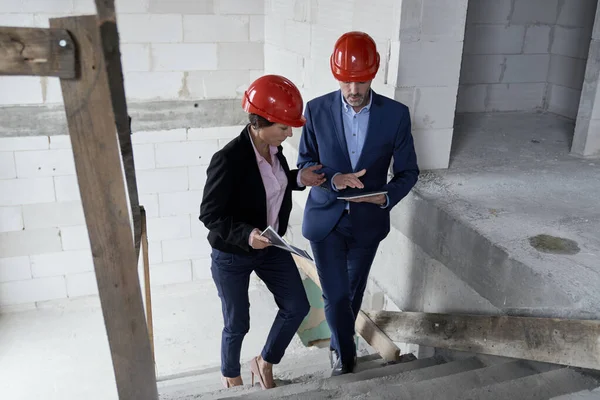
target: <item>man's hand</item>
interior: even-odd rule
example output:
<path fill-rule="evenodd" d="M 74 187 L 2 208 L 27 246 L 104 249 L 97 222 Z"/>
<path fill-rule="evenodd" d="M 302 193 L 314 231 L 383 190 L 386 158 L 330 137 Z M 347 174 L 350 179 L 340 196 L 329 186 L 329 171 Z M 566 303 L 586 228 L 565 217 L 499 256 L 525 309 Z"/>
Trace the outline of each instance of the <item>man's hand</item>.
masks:
<path fill-rule="evenodd" d="M 322 165 L 315 165 L 302 169 L 300 172 L 300 177 L 301 183 L 305 186 L 319 186 L 323 184 L 326 180 L 324 173 L 318 174 L 313 171 L 317 170 L 322 169 Z"/>
<path fill-rule="evenodd" d="M 342 190 L 348 188 L 356 188 L 363 189 L 364 185 L 359 178 L 366 174 L 366 168 L 358 172 L 346 174 L 340 174 L 336 175 L 333 179 L 333 183 L 337 190 Z"/>
<path fill-rule="evenodd" d="M 379 194 L 377 195 L 359 198 L 348 200 L 349 201 L 359 203 L 366 202 L 375 204 L 381 206 L 385 205 L 387 201 L 385 194 Z"/>
<path fill-rule="evenodd" d="M 258 229 L 254 229 L 251 233 L 250 238 L 250 245 L 253 249 L 260 250 L 258 249 L 263 249 L 270 246 L 271 244 L 268 238 L 264 237 L 265 236 L 260 236 L 260 232 Z"/>

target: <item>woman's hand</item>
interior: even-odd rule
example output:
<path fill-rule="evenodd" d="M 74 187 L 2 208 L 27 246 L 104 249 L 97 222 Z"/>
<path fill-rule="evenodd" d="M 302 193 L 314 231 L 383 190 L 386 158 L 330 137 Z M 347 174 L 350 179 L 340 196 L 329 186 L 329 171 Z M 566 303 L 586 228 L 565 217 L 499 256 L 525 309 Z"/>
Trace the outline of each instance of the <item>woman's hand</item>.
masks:
<path fill-rule="evenodd" d="M 319 186 L 323 184 L 326 180 L 324 173 L 318 174 L 313 171 L 321 169 L 323 165 L 315 165 L 313 166 L 307 167 L 303 169 L 299 172 L 300 176 L 301 183 L 305 186 Z"/>
<path fill-rule="evenodd" d="M 268 238 L 264 237 L 265 236 L 260 236 L 260 232 L 258 229 L 254 229 L 251 233 L 250 238 L 250 245 L 253 249 L 260 250 L 258 249 L 263 249 L 270 246 L 271 244 Z"/>

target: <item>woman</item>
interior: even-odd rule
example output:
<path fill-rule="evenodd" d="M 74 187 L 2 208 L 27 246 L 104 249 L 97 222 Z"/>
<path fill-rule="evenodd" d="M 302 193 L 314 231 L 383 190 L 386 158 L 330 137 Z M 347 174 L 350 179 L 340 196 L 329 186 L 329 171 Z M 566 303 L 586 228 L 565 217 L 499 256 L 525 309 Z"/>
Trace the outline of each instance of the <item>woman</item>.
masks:
<path fill-rule="evenodd" d="M 302 114 L 303 100 L 297 87 L 286 78 L 275 75 L 266 75 L 253 82 L 245 93 L 242 103 L 243 108 L 249 115 L 249 123 L 239 135 L 214 155 L 208 168 L 200 215 L 200 219 L 209 230 L 208 239 L 212 247 L 212 275 L 221 299 L 224 324 L 221 347 L 222 379 L 225 388 L 243 384 L 240 374 L 240 355 L 243 339 L 249 328 L 249 309 L 248 290 L 250 275 L 254 270 L 273 294 L 279 309 L 261 354 L 250 362 L 253 383 L 256 375 L 263 389 L 274 387 L 272 366 L 280 361 L 299 326 L 309 310 L 309 304 L 298 271 L 290 253 L 273 246 L 260 233 L 270 225 L 283 236 L 286 231 L 292 206 L 291 190 L 302 190 L 307 186 L 321 185 L 324 181 L 323 174 L 314 173 L 322 166 L 309 167 L 302 170 L 290 170 L 282 152 L 281 144 L 292 135 L 292 127 L 302 127 L 306 121 Z"/>

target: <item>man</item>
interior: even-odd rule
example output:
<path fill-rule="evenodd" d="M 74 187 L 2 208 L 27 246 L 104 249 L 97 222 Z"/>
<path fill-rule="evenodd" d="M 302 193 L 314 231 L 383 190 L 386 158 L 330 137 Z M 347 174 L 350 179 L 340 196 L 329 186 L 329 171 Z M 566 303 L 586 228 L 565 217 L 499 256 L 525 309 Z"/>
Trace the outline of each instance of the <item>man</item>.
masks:
<path fill-rule="evenodd" d="M 354 342 L 354 328 L 356 317 L 359 312 L 370 269 L 379 244 L 390 233 L 390 210 L 407 195 L 417 181 L 419 172 L 412 137 L 409 110 L 405 105 L 375 93 L 370 87 L 379 67 L 380 59 L 374 40 L 364 32 L 350 32 L 341 36 L 336 43 L 330 61 L 332 73 L 339 82 L 340 90 L 319 97 L 307 103 L 305 110 L 306 123 L 300 140 L 298 164 L 299 168 L 320 164 L 327 179 L 323 185 L 312 187 L 306 204 L 303 223 L 303 235 L 310 241 L 323 290 L 326 317 L 332 333 L 331 347 L 338 355 L 332 372 L 333 376 L 353 372 L 356 361 L 356 350 Z M 337 198 L 341 195 L 384 191 L 388 193 L 345 201 Z M 393 178 L 388 182 L 388 171 L 393 158 Z"/>

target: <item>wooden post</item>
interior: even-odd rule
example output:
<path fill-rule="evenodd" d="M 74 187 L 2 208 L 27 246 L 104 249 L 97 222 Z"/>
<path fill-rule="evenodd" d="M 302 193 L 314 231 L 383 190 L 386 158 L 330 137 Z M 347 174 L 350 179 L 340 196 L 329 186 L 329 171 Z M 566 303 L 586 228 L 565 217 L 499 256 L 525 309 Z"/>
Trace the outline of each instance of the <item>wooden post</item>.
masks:
<path fill-rule="evenodd" d="M 147 226 L 146 215 L 144 207 L 140 205 L 141 227 L 141 244 L 143 259 L 144 281 L 146 312 L 146 320 L 148 328 L 148 333 L 154 361 L 155 363 L 155 351 L 154 347 L 153 324 L 152 309 L 151 292 L 149 260 L 149 254 L 147 230 Z"/>
<path fill-rule="evenodd" d="M 355 328 L 358 334 L 372 347 L 380 354 L 383 359 L 389 362 L 400 360 L 400 350 L 388 336 L 361 310 L 358 315 Z M 314 282 L 321 288 L 319 277 L 315 265 L 306 259 L 293 254 L 293 257 L 298 267 Z"/>
<path fill-rule="evenodd" d="M 382 311 L 366 314 L 391 338 L 397 341 L 441 348 L 545 362 L 600 370 L 600 320 L 573 320 L 545 318 L 444 314 L 409 312 L 394 312 Z"/>
<path fill-rule="evenodd" d="M 91 247 L 101 304 L 114 368 L 118 392 L 120 400 L 158 400 L 154 365 L 144 313 L 135 252 L 126 196 L 112 105 L 106 69 L 98 31 L 98 19 L 94 16 L 51 19 L 50 23 L 53 28 L 67 29 L 73 36 L 78 54 L 78 80 L 61 80 L 66 114 L 74 155 L 76 170 Z"/>
<path fill-rule="evenodd" d="M 98 28 L 100 37 L 101 51 L 104 57 L 111 101 L 117 129 L 122 159 L 126 180 L 134 229 L 134 242 L 136 258 L 139 258 L 141 235 L 141 226 L 139 200 L 131 139 L 131 120 L 128 114 L 121 60 L 120 47 L 114 0 L 95 0 L 98 13 Z"/>

